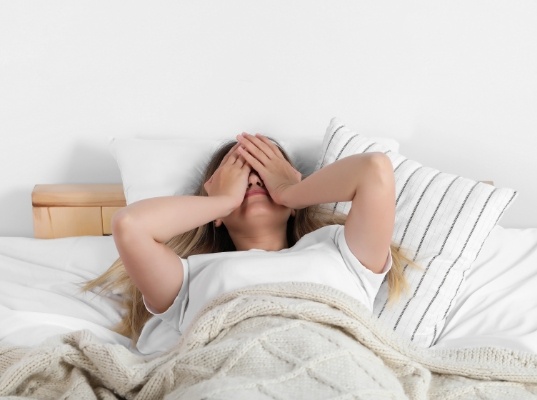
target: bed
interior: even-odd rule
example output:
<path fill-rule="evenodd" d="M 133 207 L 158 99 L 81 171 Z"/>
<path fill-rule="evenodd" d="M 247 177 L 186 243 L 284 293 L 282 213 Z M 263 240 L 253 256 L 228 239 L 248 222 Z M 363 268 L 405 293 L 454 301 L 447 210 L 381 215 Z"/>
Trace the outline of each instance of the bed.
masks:
<path fill-rule="evenodd" d="M 372 317 L 355 300 L 324 286 L 292 283 L 250 287 L 222 296 L 207 306 L 183 338 L 161 324 L 155 323 L 155 346 L 141 350 L 112 329 L 121 317 L 121 295 L 81 292 L 81 284 L 105 271 L 118 256 L 110 232 L 110 218 L 119 207 L 146 197 L 190 192 L 207 157 L 222 138 L 171 139 L 167 140 L 113 139 L 110 145 L 122 173 L 121 185 L 37 185 L 32 195 L 35 238 L 1 237 L 0 247 L 0 396 L 18 396 L 30 398 L 243 399 L 355 398 L 470 399 L 537 398 L 537 270 L 537 228 L 519 229 L 502 227 L 500 217 L 516 198 L 516 191 L 445 173 L 422 165 L 401 155 L 397 143 L 390 139 L 365 137 L 334 117 L 322 138 L 308 142 L 282 141 L 304 175 L 343 156 L 363 151 L 382 151 L 390 156 L 395 169 L 398 198 L 394 241 L 411 254 L 421 269 L 407 269 L 410 290 L 395 306 L 386 305 L 386 290 L 381 287 Z M 326 205 L 344 213 L 349 204 Z"/>

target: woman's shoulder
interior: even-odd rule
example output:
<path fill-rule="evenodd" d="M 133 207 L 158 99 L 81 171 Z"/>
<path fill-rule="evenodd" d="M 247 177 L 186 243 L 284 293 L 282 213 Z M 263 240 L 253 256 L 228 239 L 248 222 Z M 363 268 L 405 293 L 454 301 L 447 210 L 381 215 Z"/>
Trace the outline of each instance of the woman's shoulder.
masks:
<path fill-rule="evenodd" d="M 344 227 L 341 225 L 326 225 L 311 232 L 305 235 L 297 241 L 294 247 L 299 246 L 307 246 L 318 243 L 327 242 L 335 242 L 338 232 Z"/>
<path fill-rule="evenodd" d="M 344 226 L 339 224 L 330 224 L 332 225 L 327 225 L 320 228 L 310 233 L 315 234 L 317 234 L 321 236 L 324 235 L 328 235 L 337 233 L 339 231 L 344 228 Z"/>

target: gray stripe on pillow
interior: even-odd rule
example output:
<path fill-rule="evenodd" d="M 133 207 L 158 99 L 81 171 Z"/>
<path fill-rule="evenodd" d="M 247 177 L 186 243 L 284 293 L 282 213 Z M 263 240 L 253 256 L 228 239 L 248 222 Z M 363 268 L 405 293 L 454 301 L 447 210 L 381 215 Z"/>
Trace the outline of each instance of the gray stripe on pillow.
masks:
<path fill-rule="evenodd" d="M 415 298 L 420 289 L 423 282 L 428 272 L 431 265 L 436 259 L 442 253 L 446 243 L 450 237 L 454 227 L 458 221 L 459 217 L 463 210 L 470 196 L 473 192 L 479 183 L 480 182 L 476 182 L 472 187 L 465 197 L 465 198 L 451 225 L 449 230 L 445 237 L 441 247 L 439 251 L 436 255 L 432 257 L 420 279 L 418 283 L 412 296 L 407 301 L 405 305 L 394 326 L 394 331 L 396 330 L 411 301 Z M 464 247 L 467 245 L 465 243 Z"/>
<path fill-rule="evenodd" d="M 496 191 L 498 189 L 494 189 L 489 195 L 486 200 L 481 209 L 476 219 L 470 232 L 467 237 L 465 242 L 461 249 L 459 254 L 448 269 L 445 272 L 444 276 L 431 300 L 425 309 L 415 328 L 410 340 L 414 340 L 415 334 L 416 333 L 432 305 L 434 303 L 440 292 L 440 291 L 453 268 L 458 262 L 462 256 L 465 250 L 468 243 L 471 239 L 476 227 L 482 216 L 492 196 Z M 451 301 L 454 299 L 452 297 Z M 456 296 L 456 292 L 454 296 Z"/>
<path fill-rule="evenodd" d="M 418 168 L 413 171 L 403 185 L 397 197 L 396 202 L 396 206 L 398 205 L 399 201 L 407 186 L 410 181 L 416 173 L 418 171 L 421 169 L 423 169 L 423 166 L 419 166 Z"/>
<path fill-rule="evenodd" d="M 517 191 L 514 191 L 511 197 L 496 220 L 495 225 L 499 222 L 500 219 L 503 215 L 505 211 L 510 205 L 512 202 L 516 197 L 518 193 Z"/>
<path fill-rule="evenodd" d="M 432 224 L 437 214 L 439 209 L 443 202 L 447 194 L 455 182 L 462 178 L 459 176 L 455 176 L 455 177 L 448 185 L 439 201 L 431 218 L 425 229 L 425 231 L 421 238 L 414 257 L 413 256 L 413 261 L 415 261 L 421 249 L 421 247 L 424 242 L 430 227 Z"/>
<path fill-rule="evenodd" d="M 416 203 L 412 211 L 410 216 L 404 229 L 403 234 L 399 242 L 398 250 L 401 248 L 407 233 L 408 229 L 423 198 L 426 193 L 431 185 L 434 181 L 442 172 L 438 171 L 430 180 L 427 184 Z M 424 237 L 427 233 L 430 223 L 427 227 L 423 236 Z M 418 248 L 417 252 L 420 250 Z M 434 214 L 433 217 L 434 219 Z"/>
<path fill-rule="evenodd" d="M 396 173 L 401 166 L 406 162 L 410 160 L 406 158 L 404 158 L 394 169 L 394 173 Z"/>
<path fill-rule="evenodd" d="M 319 169 L 323 167 L 325 163 L 326 155 L 334 138 L 338 131 L 344 127 L 346 126 L 344 125 L 340 125 L 342 126 L 337 127 L 331 135 L 329 140 L 325 149 L 325 153 L 323 156 L 321 164 Z"/>
<path fill-rule="evenodd" d="M 359 136 L 359 134 L 356 134 L 347 140 L 347 141 L 343 146 L 339 152 L 337 156 L 333 162 L 338 161 L 340 158 L 342 154 L 346 148 L 353 140 Z"/>
<path fill-rule="evenodd" d="M 460 281 L 456 291 L 444 313 L 443 320 L 445 320 L 448 314 L 451 309 L 453 302 L 456 298 L 460 288 L 465 279 L 466 274 L 468 270 L 464 271 L 462 279 Z M 499 220 L 505 211 L 516 196 L 517 194 L 515 191 L 504 207 L 498 218 L 496 222 L 493 226 L 496 226 Z M 485 243 L 485 240 L 481 245 L 476 255 L 475 259 L 477 259 L 483 248 Z M 430 346 L 434 344 L 437 338 L 436 335 L 436 326 L 435 330 Z"/>
<path fill-rule="evenodd" d="M 332 211 L 333 214 L 337 213 L 336 212 L 337 207 L 339 203 L 340 202 L 335 202 Z"/>
<path fill-rule="evenodd" d="M 436 207 L 427 225 L 421 238 L 418 246 L 415 251 L 412 261 L 415 261 L 418 257 L 420 253 L 421 247 L 429 231 L 429 229 L 436 217 L 439 209 L 445 199 L 447 194 L 453 185 L 457 180 L 461 178 L 460 176 L 455 176 L 453 180 L 449 184 L 445 190 Z M 388 302 L 387 299 L 377 316 L 380 317 L 382 314 Z M 400 250 L 404 237 L 403 237 L 398 247 Z M 410 219 L 404 231 L 410 226 Z M 408 264 L 403 268 L 403 272 L 407 270 Z M 423 195 L 429 186 L 429 184 L 421 195 Z M 433 179 L 439 175 L 436 174 Z M 414 212 L 411 214 L 414 215 Z"/>
<path fill-rule="evenodd" d="M 336 157 L 333 161 L 334 162 L 338 161 L 346 148 L 353 140 L 359 136 L 359 134 L 355 134 L 349 138 L 345 144 L 344 144 Z M 337 205 L 338 207 L 339 202 L 335 202 L 333 208 L 333 213 L 337 212 L 336 211 Z"/>
<path fill-rule="evenodd" d="M 381 152 L 387 155 L 392 152 L 391 148 L 386 150 L 382 149 L 383 146 L 380 144 L 376 142 L 368 146 L 363 150 L 363 153 L 365 153 L 369 151 L 374 152 Z M 379 150 L 369 150 L 376 146 L 382 148 Z"/>
<path fill-rule="evenodd" d="M 371 144 L 364 149 L 362 153 L 364 153 L 368 152 L 369 149 L 374 146 L 378 144 L 377 143 L 373 143 Z"/>
<path fill-rule="evenodd" d="M 450 300 L 450 302 L 447 307 L 443 316 L 442 321 L 444 321 L 445 320 L 455 298 L 456 298 L 460 288 L 465 279 L 466 273 L 469 270 L 465 270 L 462 275 L 462 279 L 460 280 L 454 295 Z M 437 339 L 437 324 L 435 324 L 434 329 L 434 330 L 429 347 L 433 345 Z M 412 338 L 414 338 L 416 331 L 416 330 L 412 333 Z M 421 319 L 420 322 L 421 324 Z"/>

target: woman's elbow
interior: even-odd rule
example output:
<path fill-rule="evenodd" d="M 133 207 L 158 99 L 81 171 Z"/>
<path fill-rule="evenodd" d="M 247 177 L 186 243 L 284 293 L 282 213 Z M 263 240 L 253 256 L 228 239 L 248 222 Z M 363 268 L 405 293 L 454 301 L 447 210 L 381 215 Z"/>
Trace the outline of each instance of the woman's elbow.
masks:
<path fill-rule="evenodd" d="M 124 208 L 117 211 L 113 216 L 111 222 L 111 228 L 112 234 L 115 239 L 119 239 L 123 238 L 131 233 L 136 231 L 136 223 L 134 219 L 125 207 Z"/>
<path fill-rule="evenodd" d="M 394 186 L 394 172 L 392 163 L 390 159 L 386 154 L 379 152 L 368 153 L 368 175 L 373 183 L 384 185 L 388 187 Z"/>

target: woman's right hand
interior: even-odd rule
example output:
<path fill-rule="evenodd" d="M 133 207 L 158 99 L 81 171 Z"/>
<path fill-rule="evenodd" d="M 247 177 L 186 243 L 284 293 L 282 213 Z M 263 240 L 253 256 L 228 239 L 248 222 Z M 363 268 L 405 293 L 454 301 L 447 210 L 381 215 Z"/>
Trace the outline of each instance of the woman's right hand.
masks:
<path fill-rule="evenodd" d="M 229 151 L 223 159 L 220 165 L 216 170 L 208 181 L 204 185 L 205 190 L 209 196 L 223 196 L 232 199 L 235 208 L 239 207 L 242 203 L 248 186 L 248 179 L 251 169 L 250 165 L 246 162 L 243 156 L 238 153 L 239 144 L 235 144 Z"/>

